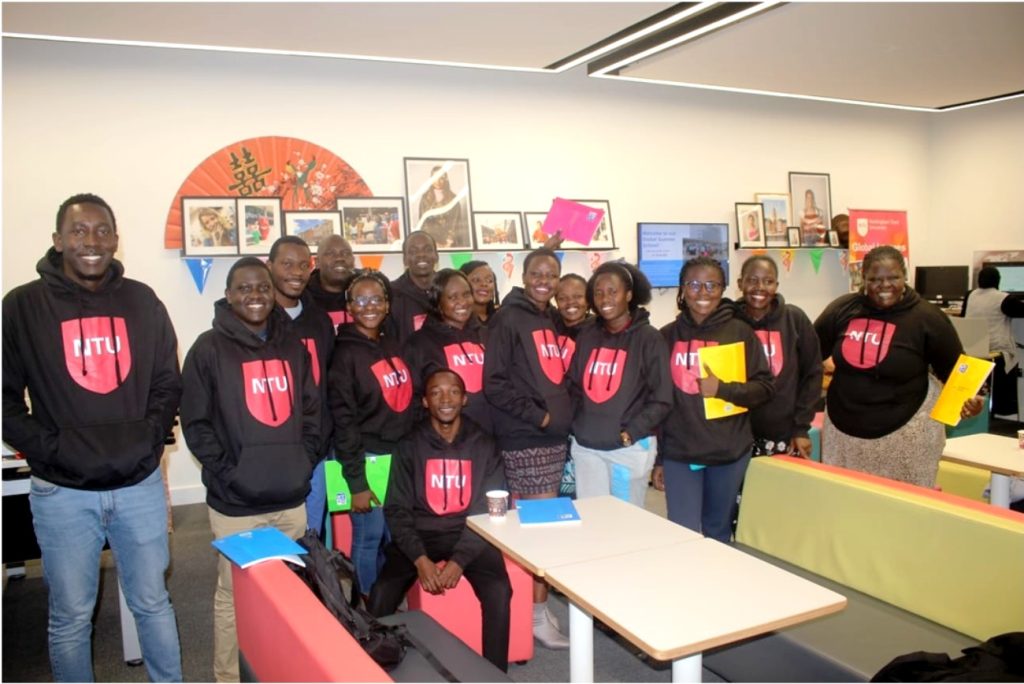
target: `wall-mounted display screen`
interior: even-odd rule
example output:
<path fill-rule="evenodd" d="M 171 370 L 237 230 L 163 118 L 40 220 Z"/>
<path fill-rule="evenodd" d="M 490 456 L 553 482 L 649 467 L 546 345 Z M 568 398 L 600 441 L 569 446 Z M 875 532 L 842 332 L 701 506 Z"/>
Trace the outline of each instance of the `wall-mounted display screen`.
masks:
<path fill-rule="evenodd" d="M 942 300 L 946 301 L 964 299 L 969 288 L 969 266 L 917 266 L 915 270 L 914 289 L 923 297 L 928 300 Z"/>
<path fill-rule="evenodd" d="M 642 222 L 637 225 L 638 265 L 654 287 L 678 287 L 680 270 L 686 260 L 699 256 L 708 256 L 720 262 L 725 270 L 726 284 L 730 283 L 728 270 L 729 248 L 728 238 L 729 230 L 727 223 L 656 223 Z"/>

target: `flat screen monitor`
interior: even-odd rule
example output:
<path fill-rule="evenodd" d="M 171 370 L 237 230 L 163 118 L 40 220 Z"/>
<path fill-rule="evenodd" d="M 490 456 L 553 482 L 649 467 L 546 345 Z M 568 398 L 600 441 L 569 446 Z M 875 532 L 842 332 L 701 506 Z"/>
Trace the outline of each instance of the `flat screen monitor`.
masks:
<path fill-rule="evenodd" d="M 1020 294 L 1024 294 L 1024 262 L 987 262 L 982 265 L 994 267 L 1000 272 L 1000 279 L 999 290 L 1010 293 Z"/>
<path fill-rule="evenodd" d="M 961 300 L 965 297 L 969 287 L 969 266 L 917 266 L 915 272 L 914 289 L 924 298 L 928 300 L 941 300 L 946 301 Z"/>
<path fill-rule="evenodd" d="M 699 256 L 708 256 L 720 262 L 725 270 L 726 284 L 729 284 L 728 261 L 729 257 L 728 224 L 722 223 L 662 223 L 642 222 L 637 224 L 638 266 L 654 287 L 678 288 L 680 270 L 686 260 Z"/>

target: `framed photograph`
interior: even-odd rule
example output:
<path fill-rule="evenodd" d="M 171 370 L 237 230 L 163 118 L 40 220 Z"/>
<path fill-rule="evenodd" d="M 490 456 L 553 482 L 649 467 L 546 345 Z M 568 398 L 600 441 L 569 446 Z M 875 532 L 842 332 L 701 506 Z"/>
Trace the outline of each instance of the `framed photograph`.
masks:
<path fill-rule="evenodd" d="M 461 251 L 474 249 L 470 220 L 472 215 L 470 186 L 469 163 L 467 159 L 404 158 L 406 193 L 408 199 L 410 231 L 423 230 L 435 238 L 439 251 Z"/>
<path fill-rule="evenodd" d="M 791 214 L 790 225 L 800 228 L 801 239 L 804 246 L 827 246 L 827 233 L 831 224 L 830 175 L 825 173 L 789 172 L 791 204 Z"/>
<path fill-rule="evenodd" d="M 404 197 L 392 197 L 356 198 L 338 198 L 337 205 L 341 219 L 341 233 L 349 242 L 354 253 L 401 252 L 404 239 L 408 233 Z"/>
<path fill-rule="evenodd" d="M 584 245 L 571 241 L 565 241 L 561 249 L 571 249 L 591 251 L 600 250 L 611 250 L 616 248 L 610 208 L 610 201 L 604 200 L 574 199 L 573 201 L 593 208 L 605 210 L 604 216 L 593 236 L 589 245 Z"/>
<path fill-rule="evenodd" d="M 182 238 L 183 252 L 185 256 L 215 256 L 239 254 L 238 228 L 236 198 L 232 197 L 183 197 L 181 210 L 183 233 Z"/>
<path fill-rule="evenodd" d="M 525 246 L 523 232 L 523 218 L 521 212 L 473 212 L 473 232 L 477 251 L 496 251 L 523 250 Z"/>
<path fill-rule="evenodd" d="M 797 227 L 789 227 L 788 230 L 788 246 L 792 248 L 793 247 L 801 247 L 801 238 L 800 229 Z"/>
<path fill-rule="evenodd" d="M 525 212 L 523 228 L 526 249 L 531 250 L 542 247 L 544 243 L 550 236 L 544 233 L 542 228 L 547 216 L 547 211 L 542 212 Z"/>
<path fill-rule="evenodd" d="M 340 212 L 336 211 L 284 211 L 284 218 L 285 234 L 298 236 L 306 242 L 313 254 L 317 253 L 319 243 L 324 238 L 332 234 L 341 234 Z"/>
<path fill-rule="evenodd" d="M 746 249 L 762 247 L 766 247 L 764 221 L 764 206 L 759 203 L 735 203 L 736 220 L 739 248 Z"/>
<path fill-rule="evenodd" d="M 834 230 L 828 230 L 828 243 L 830 247 L 836 248 L 840 247 L 840 244 L 838 232 Z"/>
<path fill-rule="evenodd" d="M 261 197 L 257 198 L 237 198 L 237 214 L 243 228 L 242 238 L 239 245 L 239 253 L 245 255 L 268 255 L 273 244 L 282 234 L 282 216 L 281 199 L 276 197 Z"/>
<path fill-rule="evenodd" d="M 766 243 L 766 247 L 785 247 L 789 246 L 787 228 L 789 224 L 790 210 L 790 198 L 788 194 L 780 193 L 755 193 L 755 202 L 762 204 L 764 208 L 764 222 Z"/>

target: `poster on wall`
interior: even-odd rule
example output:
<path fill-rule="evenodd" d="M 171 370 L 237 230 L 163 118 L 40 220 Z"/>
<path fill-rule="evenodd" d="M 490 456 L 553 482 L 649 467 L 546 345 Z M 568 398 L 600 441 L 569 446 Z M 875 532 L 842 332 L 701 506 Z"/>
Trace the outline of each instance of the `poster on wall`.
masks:
<path fill-rule="evenodd" d="M 850 263 L 859 263 L 870 250 L 878 246 L 888 245 L 898 248 L 909 263 L 909 247 L 907 214 L 906 210 L 871 210 L 849 209 L 850 225 Z"/>

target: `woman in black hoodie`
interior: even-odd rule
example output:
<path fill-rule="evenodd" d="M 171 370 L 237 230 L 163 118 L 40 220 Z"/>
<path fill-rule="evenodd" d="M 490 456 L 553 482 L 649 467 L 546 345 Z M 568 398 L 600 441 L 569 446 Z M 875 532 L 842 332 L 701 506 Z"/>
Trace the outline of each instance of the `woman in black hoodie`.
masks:
<path fill-rule="evenodd" d="M 707 257 L 697 257 L 686 262 L 681 270 L 677 301 L 680 313 L 674 322 L 660 329 L 668 345 L 670 360 L 668 368 L 674 384 L 674 407 L 663 424 L 657 459 L 652 476 L 655 487 L 666 492 L 668 519 L 719 541 L 728 542 L 731 536 L 732 513 L 751 453 L 753 439 L 748 411 L 713 419 L 705 418 L 704 398 L 716 397 L 736 406 L 753 409 L 769 401 L 774 392 L 771 374 L 760 341 L 749 326 L 737 317 L 734 303 L 723 297 L 725 274 L 719 262 Z M 747 382 L 723 382 L 711 373 L 702 379 L 698 349 L 739 342 L 743 344 Z"/>
<path fill-rule="evenodd" d="M 672 407 L 672 384 L 664 369 L 668 367 L 668 354 L 664 339 L 650 324 L 648 312 L 641 306 L 651 301 L 651 287 L 646 277 L 633 265 L 609 262 L 599 266 L 587 284 L 586 294 L 588 306 L 597 312 L 598 322 L 585 328 L 577 339 L 577 348 L 567 377 L 574 406 L 574 416 L 570 446 L 576 469 L 577 497 L 586 497 L 612 493 L 643 507 L 650 474 L 657 448 L 653 432 Z"/>
<path fill-rule="evenodd" d="M 354 322 L 339 326 L 328 379 L 328 396 L 334 423 L 334 446 L 337 459 L 342 462 L 342 473 L 351 491 L 353 536 L 352 555 L 360 590 L 365 596 L 369 593 L 383 562 L 382 550 L 388 536 L 379 499 L 369 488 L 365 471 L 365 460 L 393 454 L 397 443 L 411 427 L 412 380 L 408 367 L 400 356 L 397 342 L 382 333 L 382 325 L 389 312 L 390 286 L 386 277 L 377 271 L 363 271 L 356 274 L 346 289 L 348 308 Z"/>

